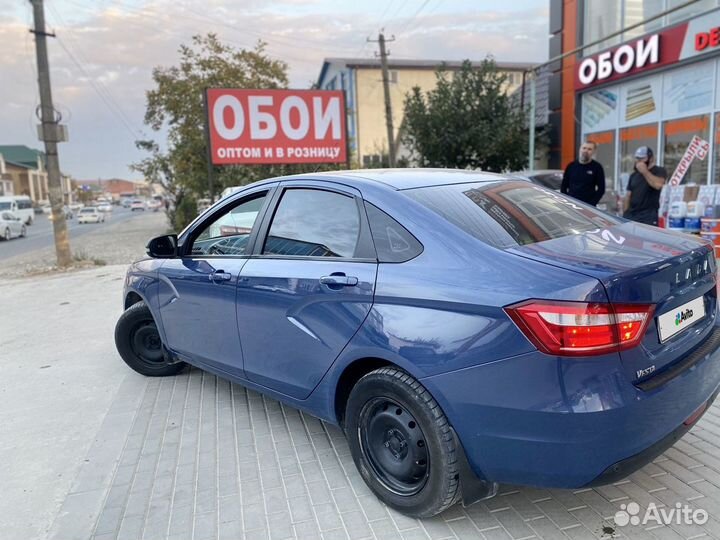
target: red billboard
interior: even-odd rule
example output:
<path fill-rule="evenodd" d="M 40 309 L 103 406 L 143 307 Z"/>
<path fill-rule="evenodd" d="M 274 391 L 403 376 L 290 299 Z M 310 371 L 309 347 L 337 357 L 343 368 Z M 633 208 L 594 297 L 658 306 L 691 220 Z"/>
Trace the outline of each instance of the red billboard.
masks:
<path fill-rule="evenodd" d="M 343 163 L 347 161 L 347 143 L 344 93 L 340 91 L 298 90 L 256 90 L 215 88 L 207 90 L 207 107 L 211 160 L 214 165 L 252 164 L 333 163 Z"/>

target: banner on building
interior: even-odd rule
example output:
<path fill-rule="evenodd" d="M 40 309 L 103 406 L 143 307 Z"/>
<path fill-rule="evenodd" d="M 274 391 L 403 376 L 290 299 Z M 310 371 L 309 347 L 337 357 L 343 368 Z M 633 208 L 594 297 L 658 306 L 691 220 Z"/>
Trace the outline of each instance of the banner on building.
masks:
<path fill-rule="evenodd" d="M 720 46 L 720 10 L 716 10 L 656 33 L 623 44 L 600 53 L 585 57 L 578 63 L 575 73 L 575 89 L 582 90 L 613 81 L 623 79 L 628 76 L 674 64 L 716 51 Z"/>
<path fill-rule="evenodd" d="M 672 186 L 677 186 L 684 177 L 693 161 L 696 157 L 701 160 L 704 160 L 708 155 L 710 148 L 710 143 L 695 135 L 688 146 L 688 147 L 671 177 L 669 184 Z"/>
<path fill-rule="evenodd" d="M 340 91 L 312 90 L 260 90 L 215 88 L 207 90 L 207 111 L 211 160 L 214 165 L 255 164 L 342 163 L 347 162 L 347 141 L 344 93 Z"/>

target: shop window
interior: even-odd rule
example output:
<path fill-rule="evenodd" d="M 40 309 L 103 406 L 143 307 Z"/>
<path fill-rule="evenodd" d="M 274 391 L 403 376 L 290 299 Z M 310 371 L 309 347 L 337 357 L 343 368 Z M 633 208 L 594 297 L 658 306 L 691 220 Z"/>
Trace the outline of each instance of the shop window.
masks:
<path fill-rule="evenodd" d="M 594 159 L 603 166 L 607 189 L 618 189 L 615 180 L 615 166 L 616 146 L 615 135 L 614 131 L 608 131 L 604 132 L 588 134 L 583 139 L 594 142 L 597 146 Z"/>
<path fill-rule="evenodd" d="M 663 122 L 663 136 L 664 154 L 663 165 L 667 171 L 669 177 L 672 175 L 687 149 L 692 139 L 695 135 L 708 142 L 710 133 L 709 129 L 710 119 L 709 115 L 704 115 Z M 695 158 L 680 183 L 687 183 L 706 184 L 708 177 L 708 159 L 702 160 Z"/>
<path fill-rule="evenodd" d="M 619 157 L 619 189 L 623 194 L 626 190 L 630 174 L 634 171 L 634 153 L 639 146 L 647 146 L 652 149 L 657 159 L 658 125 L 653 123 L 644 125 L 621 129 L 620 134 Z"/>
<path fill-rule="evenodd" d="M 666 25 L 671 25 L 693 16 L 701 14 L 715 7 L 717 3 L 716 0 L 700 0 L 686 7 L 667 15 Z M 667 0 L 667 4 L 666 9 L 671 9 L 680 5 L 687 3 L 687 0 Z"/>
<path fill-rule="evenodd" d="M 712 144 L 711 148 L 714 148 L 714 168 L 713 183 L 720 184 L 720 113 L 717 113 L 715 117 L 715 129 L 714 140 Z"/>
<path fill-rule="evenodd" d="M 665 10 L 665 0 L 626 0 L 624 12 L 623 16 L 624 20 L 624 27 L 626 28 L 642 22 L 661 13 Z M 663 26 L 663 17 L 643 24 L 632 30 L 625 32 L 623 37 L 625 41 L 640 37 L 646 34 L 660 30 Z"/>
<path fill-rule="evenodd" d="M 584 43 L 590 43 L 621 30 L 622 26 L 621 8 L 622 4 L 622 0 L 587 0 L 584 4 Z M 591 55 L 600 50 L 605 49 L 620 43 L 620 36 L 607 40 L 594 47 L 585 50 L 583 54 L 585 56 Z"/>

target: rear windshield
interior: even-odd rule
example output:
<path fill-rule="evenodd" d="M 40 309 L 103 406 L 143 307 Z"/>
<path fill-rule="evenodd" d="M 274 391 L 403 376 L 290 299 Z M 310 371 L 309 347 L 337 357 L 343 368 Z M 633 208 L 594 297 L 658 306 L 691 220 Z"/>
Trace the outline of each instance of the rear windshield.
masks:
<path fill-rule="evenodd" d="M 89 213 L 87 214 L 93 213 L 95 212 L 95 208 L 85 208 L 81 210 L 80 213 Z"/>
<path fill-rule="evenodd" d="M 622 221 L 598 210 L 568 197 L 527 182 L 519 181 L 505 181 L 437 186 L 402 191 L 403 193 L 427 207 L 464 231 L 482 241 L 499 248 L 510 248 L 614 226 Z"/>

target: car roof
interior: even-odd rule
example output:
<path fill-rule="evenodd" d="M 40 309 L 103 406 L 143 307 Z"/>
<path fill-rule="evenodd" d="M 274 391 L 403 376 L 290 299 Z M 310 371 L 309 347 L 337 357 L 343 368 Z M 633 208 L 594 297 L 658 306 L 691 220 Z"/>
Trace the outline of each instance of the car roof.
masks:
<path fill-rule="evenodd" d="M 251 184 L 255 186 L 264 183 L 289 180 L 327 180 L 352 184 L 381 184 L 394 190 L 403 190 L 442 185 L 494 181 L 510 179 L 504 175 L 480 171 L 453 169 L 429 168 L 405 168 L 403 169 L 364 169 L 341 171 L 336 171 L 296 175 L 274 178 Z"/>

